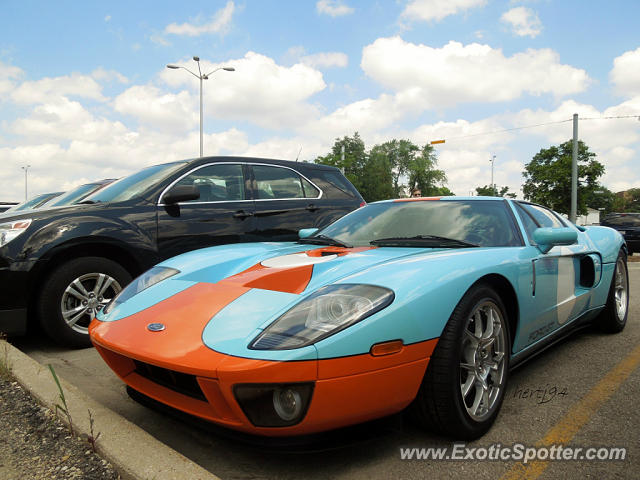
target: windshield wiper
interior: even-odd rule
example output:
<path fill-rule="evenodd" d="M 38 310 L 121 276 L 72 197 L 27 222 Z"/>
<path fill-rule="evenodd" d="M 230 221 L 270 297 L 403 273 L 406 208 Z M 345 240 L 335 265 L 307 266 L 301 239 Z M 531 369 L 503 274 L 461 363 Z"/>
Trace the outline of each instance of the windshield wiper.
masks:
<path fill-rule="evenodd" d="M 298 240 L 298 243 L 304 243 L 326 245 L 337 246 L 345 248 L 351 248 L 351 246 L 339 240 L 330 237 L 325 235 L 320 234 L 312 237 L 303 238 Z"/>
<path fill-rule="evenodd" d="M 393 237 L 377 239 L 368 242 L 372 245 L 381 246 L 416 246 L 437 247 L 448 248 L 471 247 L 478 247 L 479 245 L 451 238 L 434 235 L 419 235 L 411 237 Z"/>

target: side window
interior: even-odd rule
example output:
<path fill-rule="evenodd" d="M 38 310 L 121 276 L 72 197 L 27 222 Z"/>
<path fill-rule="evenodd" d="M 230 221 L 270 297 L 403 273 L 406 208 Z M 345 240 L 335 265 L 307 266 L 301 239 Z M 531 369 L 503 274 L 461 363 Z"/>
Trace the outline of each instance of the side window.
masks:
<path fill-rule="evenodd" d="M 193 171 L 176 183 L 176 185 L 194 185 L 200 191 L 200 198 L 189 203 L 202 202 L 209 202 L 243 200 L 245 198 L 244 191 L 244 183 L 242 169 L 242 165 L 238 164 L 218 164 L 216 165 L 209 165 Z"/>
<path fill-rule="evenodd" d="M 300 177 L 302 182 L 304 194 L 305 199 L 306 198 L 318 198 L 320 194 L 320 191 L 308 181 L 303 177 Z"/>
<path fill-rule="evenodd" d="M 541 227 L 558 228 L 562 228 L 565 226 L 550 210 L 536 205 L 516 203 L 518 212 L 523 224 L 529 240 L 532 245 L 536 245 L 533 239 L 533 233 L 536 229 Z"/>
<path fill-rule="evenodd" d="M 257 192 L 257 199 L 280 199 L 303 198 L 308 197 L 303 188 L 302 178 L 294 171 L 286 168 L 256 165 L 253 168 Z M 318 197 L 318 190 L 313 196 L 313 186 L 307 182 L 309 190 L 309 196 Z"/>

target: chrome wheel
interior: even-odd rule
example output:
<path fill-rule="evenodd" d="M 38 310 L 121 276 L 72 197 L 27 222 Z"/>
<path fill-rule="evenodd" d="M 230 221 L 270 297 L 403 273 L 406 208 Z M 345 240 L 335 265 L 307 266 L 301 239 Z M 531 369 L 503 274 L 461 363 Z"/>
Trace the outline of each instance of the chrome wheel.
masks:
<path fill-rule="evenodd" d="M 620 321 L 624 320 L 627 312 L 628 302 L 628 287 L 627 272 L 623 258 L 619 257 L 616 266 L 616 273 L 614 287 L 614 293 L 616 312 L 617 316 Z"/>
<path fill-rule="evenodd" d="M 79 333 L 87 334 L 89 324 L 99 311 L 117 295 L 122 289 L 121 285 L 114 277 L 101 273 L 88 273 L 75 278 L 65 289 L 60 302 L 61 313 L 65 322 L 70 328 Z"/>
<path fill-rule="evenodd" d="M 502 391 L 505 387 L 506 375 L 505 371 L 507 346 L 505 330 L 507 328 L 499 307 L 492 300 L 484 300 L 474 309 L 467 320 L 463 335 L 460 365 L 460 386 L 463 402 L 470 417 L 476 421 L 482 421 L 491 416 L 499 405 Z"/>

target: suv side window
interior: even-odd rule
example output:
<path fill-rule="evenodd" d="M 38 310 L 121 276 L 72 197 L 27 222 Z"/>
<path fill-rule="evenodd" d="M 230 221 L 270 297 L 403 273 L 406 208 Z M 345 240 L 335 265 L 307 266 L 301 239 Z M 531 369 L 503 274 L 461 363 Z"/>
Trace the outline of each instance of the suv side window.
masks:
<path fill-rule="evenodd" d="M 200 191 L 200 198 L 189 202 L 202 202 L 235 201 L 245 199 L 244 190 L 244 182 L 241 164 L 215 164 L 202 167 L 191 172 L 186 176 L 177 182 L 176 185 L 194 185 Z"/>
<path fill-rule="evenodd" d="M 268 199 L 316 198 L 319 197 L 319 190 L 293 170 L 286 168 L 258 165 L 254 165 L 253 168 L 256 188 L 257 200 Z"/>
<path fill-rule="evenodd" d="M 533 233 L 536 229 L 541 227 L 558 228 L 566 227 L 556 216 L 553 212 L 543 207 L 536 205 L 516 202 L 516 206 L 529 240 L 532 245 L 536 244 L 533 239 Z"/>

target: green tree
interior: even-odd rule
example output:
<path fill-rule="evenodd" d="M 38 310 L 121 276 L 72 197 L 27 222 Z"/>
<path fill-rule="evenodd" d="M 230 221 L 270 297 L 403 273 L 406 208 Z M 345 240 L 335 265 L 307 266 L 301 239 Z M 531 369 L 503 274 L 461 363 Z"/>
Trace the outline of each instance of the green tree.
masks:
<path fill-rule="evenodd" d="M 363 175 L 363 187 L 359 190 L 366 201 L 370 202 L 393 198 L 396 196 L 394 192 L 393 183 L 394 181 L 391 162 L 386 156 L 378 153 L 374 153 L 372 149 L 365 164 Z"/>
<path fill-rule="evenodd" d="M 370 156 L 378 158 L 382 157 L 386 158 L 388 164 L 391 172 L 393 193 L 389 198 L 396 198 L 401 196 L 405 186 L 400 184 L 401 179 L 406 176 L 412 163 L 420 151 L 419 147 L 408 140 L 399 140 L 393 139 L 382 144 L 376 145 L 371 149 Z"/>
<path fill-rule="evenodd" d="M 618 212 L 640 212 L 640 188 L 634 188 L 614 194 L 611 211 Z"/>
<path fill-rule="evenodd" d="M 507 186 L 496 187 L 495 190 L 489 185 L 486 185 L 482 187 L 476 187 L 476 192 L 478 196 L 496 196 L 503 197 L 516 198 L 516 194 L 509 191 L 509 187 Z"/>
<path fill-rule="evenodd" d="M 544 205 L 562 213 L 569 214 L 571 203 L 571 177 L 572 149 L 573 141 L 571 140 L 557 146 L 552 146 L 546 149 L 541 149 L 529 163 L 525 165 L 523 191 L 525 199 Z M 596 154 L 590 151 L 585 143 L 579 140 L 578 149 L 578 187 L 577 210 L 579 215 L 587 214 L 587 200 L 591 199 L 594 191 L 604 189 L 597 181 L 604 173 L 604 166 L 595 159 Z"/>
<path fill-rule="evenodd" d="M 436 168 L 437 164 L 437 157 L 432 145 L 427 144 L 420 150 L 420 154 L 410 161 L 407 167 L 409 192 L 418 188 L 423 196 L 431 196 L 438 195 L 439 188 L 446 182 L 446 175 L 444 171 Z"/>
<path fill-rule="evenodd" d="M 364 176 L 365 168 L 368 158 L 365 149 L 365 144 L 356 131 L 352 137 L 345 136 L 341 139 L 336 139 L 332 148 L 331 152 L 324 156 L 315 158 L 315 163 L 317 163 L 334 166 L 340 169 L 353 185 L 362 193 L 364 184 Z M 344 157 L 342 153 L 344 147 Z"/>
<path fill-rule="evenodd" d="M 367 153 L 364 143 L 357 132 L 351 137 L 346 136 L 335 140 L 331 152 L 324 156 L 317 157 L 314 162 L 339 167 L 367 202 L 400 197 L 405 193 L 407 187 L 411 190 L 419 188 L 424 196 L 443 195 L 452 195 L 451 191 L 444 185 L 446 178 L 444 171 L 436 168 L 437 158 L 432 146 L 428 144 L 422 148 L 407 140 L 392 140 L 375 146 Z M 404 185 L 402 181 L 408 181 L 408 185 Z"/>

